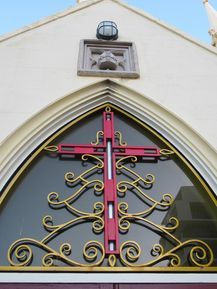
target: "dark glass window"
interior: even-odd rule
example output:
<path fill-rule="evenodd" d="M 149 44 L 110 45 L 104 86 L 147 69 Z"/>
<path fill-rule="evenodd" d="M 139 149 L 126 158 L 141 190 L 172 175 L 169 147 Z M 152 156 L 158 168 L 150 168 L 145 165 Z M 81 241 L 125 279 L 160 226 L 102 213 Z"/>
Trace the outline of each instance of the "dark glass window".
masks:
<path fill-rule="evenodd" d="M 49 267 L 53 266 L 79 268 L 86 271 L 88 266 L 101 267 L 120 267 L 120 269 L 136 267 L 140 270 L 147 266 L 159 267 L 217 267 L 217 211 L 214 197 L 204 182 L 197 173 L 171 145 L 149 127 L 111 105 L 111 110 L 114 114 L 114 122 L 115 142 L 112 147 L 113 152 L 117 153 L 111 162 L 116 162 L 116 168 L 112 173 L 115 177 L 115 196 L 119 210 L 115 216 L 117 223 L 108 228 L 118 228 L 118 236 L 109 250 L 114 250 L 114 254 L 105 250 L 105 214 L 104 207 L 106 186 L 110 182 L 104 183 L 105 162 L 103 153 L 107 153 L 107 148 L 103 143 L 105 134 L 103 123 L 103 114 L 105 107 L 100 108 L 96 111 L 89 113 L 77 122 L 75 121 L 58 132 L 39 148 L 37 154 L 20 176 L 16 175 L 11 180 L 10 189 L 1 205 L 0 216 L 0 265 L 3 270 L 9 266 L 15 266 L 20 268 L 38 266 L 39 270 L 43 266 Z M 73 154 L 79 144 L 95 147 L 92 151 L 78 154 Z M 135 157 L 131 150 L 127 153 L 127 146 L 131 149 L 144 147 L 143 155 Z M 58 148 L 70 152 L 70 154 L 57 152 Z M 148 146 L 150 155 L 144 154 Z M 95 139 L 98 134 L 98 145 Z M 78 149 L 85 150 L 85 146 Z M 109 202 L 114 205 L 113 200 Z"/>

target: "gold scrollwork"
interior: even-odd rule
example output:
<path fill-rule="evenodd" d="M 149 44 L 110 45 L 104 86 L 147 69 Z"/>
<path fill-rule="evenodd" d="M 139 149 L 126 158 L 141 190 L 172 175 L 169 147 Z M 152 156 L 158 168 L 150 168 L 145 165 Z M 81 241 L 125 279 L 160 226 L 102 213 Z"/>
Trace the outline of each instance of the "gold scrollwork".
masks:
<path fill-rule="evenodd" d="M 39 248 L 46 252 L 42 259 L 42 265 L 46 267 L 55 266 L 54 261 L 57 260 L 69 265 L 73 266 L 86 267 L 90 267 L 99 266 L 103 261 L 105 257 L 105 252 L 104 247 L 101 242 L 95 241 L 90 241 L 85 244 L 83 248 L 83 254 L 85 263 L 78 262 L 74 260 L 69 256 L 72 252 L 71 244 L 67 243 L 63 243 L 60 247 L 58 252 L 49 246 L 44 243 L 46 242 L 36 240 L 31 238 L 24 238 L 16 241 L 11 245 L 8 251 L 8 260 L 12 266 L 27 266 L 31 264 L 33 259 L 33 251 L 31 246 Z M 15 257 L 16 261 L 13 261 Z M 97 255 L 101 254 L 101 256 Z"/>
<path fill-rule="evenodd" d="M 174 248 L 167 251 L 164 250 L 163 246 L 159 244 L 155 244 L 152 250 L 152 254 L 155 258 L 153 260 L 142 263 L 138 263 L 138 261 L 141 256 L 141 249 L 138 243 L 134 241 L 127 241 L 122 244 L 120 248 L 120 260 L 125 266 L 134 267 L 147 267 L 155 265 L 165 260 L 169 262 L 168 266 L 177 267 L 181 266 L 181 259 L 179 255 L 178 256 L 178 251 L 184 248 L 191 247 L 189 254 L 189 261 L 193 266 L 202 267 L 207 267 L 211 266 L 214 260 L 213 252 L 209 246 L 204 242 L 200 240 L 190 240 L 183 242 L 178 241 Z"/>
<path fill-rule="evenodd" d="M 146 184 L 153 184 L 155 180 L 155 176 L 148 174 L 145 179 L 128 167 L 123 164 L 128 161 L 133 163 L 137 163 L 137 157 L 133 156 L 129 156 L 119 159 L 116 163 L 116 168 L 121 172 L 129 174 L 130 181 L 120 181 L 117 185 L 117 190 L 122 196 L 126 194 L 127 191 L 137 193 L 149 208 L 140 212 L 128 213 L 129 206 L 127 202 L 119 202 L 118 206 L 119 220 L 119 230 L 123 233 L 127 233 L 131 226 L 131 224 L 144 225 L 147 229 L 160 235 L 164 240 L 164 238 L 174 247 L 166 252 L 161 244 L 155 244 L 152 249 L 151 254 L 154 258 L 152 260 L 141 263 L 138 261 L 141 257 L 142 253 L 141 247 L 137 242 L 132 240 L 123 242 L 120 247 L 120 261 L 124 266 L 135 267 L 146 267 L 155 265 L 163 261 L 168 261 L 169 266 L 174 267 L 181 266 L 181 259 L 178 253 L 181 249 L 191 247 L 188 258 L 191 265 L 201 267 L 207 267 L 211 265 L 214 259 L 212 250 L 206 243 L 200 240 L 189 240 L 182 242 L 172 234 L 179 226 L 179 221 L 176 217 L 171 217 L 166 225 L 159 225 L 145 218 L 156 209 L 169 209 L 174 200 L 171 194 L 163 194 L 162 198 L 159 202 L 142 191 L 141 187 L 141 183 Z M 160 152 L 163 155 L 168 155 L 173 153 L 172 151 L 164 150 Z"/>
<path fill-rule="evenodd" d="M 80 188 L 73 194 L 69 197 L 63 200 L 59 201 L 59 194 L 56 192 L 52 192 L 48 195 L 47 199 L 50 206 L 58 208 L 62 207 L 66 207 L 69 211 L 76 215 L 89 215 L 89 213 L 77 209 L 73 206 L 71 204 L 77 197 L 83 193 L 87 187 L 90 188 L 90 185 L 94 185 L 95 190 L 102 192 L 104 186 L 102 182 L 100 181 L 93 180 L 84 185 Z M 104 210 L 104 206 L 103 203 L 97 202 L 94 206 L 94 210 L 97 211 L 96 215 L 98 215 L 102 214 Z M 99 184 L 96 183 L 99 182 Z M 96 208 L 95 206 L 96 204 Z"/>
<path fill-rule="evenodd" d="M 130 225 L 130 221 L 137 222 L 135 221 L 139 222 L 141 221 L 147 225 L 145 226 L 156 229 L 160 231 L 164 234 L 167 235 L 173 240 L 177 242 L 179 242 L 179 240 L 170 233 L 168 232 L 171 232 L 178 228 L 179 224 L 179 222 L 177 218 L 173 217 L 170 218 L 168 223 L 166 226 L 162 225 L 158 225 L 151 221 L 145 218 L 141 217 L 136 214 L 126 214 L 126 215 L 121 217 L 119 220 L 119 227 L 122 231 L 126 231 L 129 230 Z"/>
<path fill-rule="evenodd" d="M 81 181 L 85 183 L 89 183 L 88 182 L 85 178 L 86 177 L 91 173 L 98 169 L 102 169 L 104 166 L 104 165 L 103 161 L 99 158 L 93 155 L 85 154 L 80 158 L 84 161 L 89 161 L 87 160 L 97 161 L 97 163 L 92 167 L 86 170 L 78 176 L 75 179 L 75 176 L 73 172 L 69 172 L 65 174 L 65 178 L 66 182 L 73 184 L 74 183 L 77 181 Z"/>
<path fill-rule="evenodd" d="M 102 169 L 104 165 L 103 161 L 99 158 L 92 155 L 86 154 L 82 156 L 82 161 L 96 161 L 96 164 L 79 175 L 79 176 L 75 177 L 74 173 L 70 172 L 66 173 L 64 178 L 67 183 L 71 185 L 76 184 L 80 184 L 79 188 L 70 196 L 60 201 L 59 198 L 59 193 L 56 192 L 52 192 L 48 195 L 47 199 L 50 206 L 55 208 L 66 207 L 69 211 L 78 216 L 83 215 L 90 215 L 90 213 L 79 210 L 75 208 L 72 204 L 76 199 L 88 189 L 93 188 L 95 192 L 102 193 L 104 188 L 104 183 L 100 180 L 97 179 L 93 180 L 88 180 L 88 176 L 95 172 L 99 169 Z M 104 210 L 104 205 L 98 201 L 94 206 L 95 215 L 101 215 Z"/>
<path fill-rule="evenodd" d="M 93 213 L 89 213 L 73 219 L 67 222 L 63 223 L 59 225 L 54 225 L 52 216 L 48 215 L 43 218 L 42 223 L 45 229 L 51 233 L 46 236 L 46 237 L 42 239 L 42 242 L 46 242 L 50 240 L 55 236 L 59 234 L 73 226 L 80 223 L 82 221 L 93 221 L 92 226 L 94 231 L 95 231 L 98 233 L 102 231 L 104 227 L 104 222 L 103 218 Z"/>
<path fill-rule="evenodd" d="M 115 135 L 118 139 L 119 145 L 122 146 L 127 146 L 127 142 L 123 142 L 123 137 L 121 132 L 120 131 L 116 131 L 115 134 Z"/>
<path fill-rule="evenodd" d="M 39 240 L 31 238 L 21 238 L 12 243 L 8 250 L 8 260 L 11 266 L 30 266 L 34 261 L 35 250 L 32 248 L 37 248 L 45 252 L 41 260 L 42 266 L 47 267 L 57 266 L 61 262 L 65 265 L 81 267 L 94 267 L 101 266 L 107 256 L 108 267 L 115 267 L 118 262 L 127 267 L 137 267 L 137 268 L 154 266 L 164 261 L 168 261 L 168 266 L 173 267 L 177 267 L 182 265 L 181 250 L 188 250 L 188 260 L 190 265 L 200 267 L 208 267 L 212 265 L 214 258 L 211 248 L 203 241 L 194 239 L 183 242 L 173 235 L 174 231 L 179 227 L 179 221 L 176 217 L 171 217 L 166 225 L 158 224 L 145 218 L 155 210 L 166 210 L 170 208 L 174 200 L 171 194 L 166 193 L 162 195 L 160 200 L 156 200 L 143 191 L 151 187 L 155 181 L 155 176 L 152 174 L 147 174 L 144 178 L 124 164 L 127 162 L 137 163 L 137 156 L 127 156 L 120 159 L 116 162 L 116 169 L 120 172 L 128 176 L 130 180 L 120 181 L 117 185 L 117 191 L 119 195 L 123 197 L 128 191 L 138 194 L 139 198 L 144 202 L 147 208 L 139 212 L 128 212 L 130 206 L 125 202 L 119 202 L 118 206 L 119 222 L 119 228 L 120 232 L 125 233 L 129 231 L 132 224 L 141 225 L 155 233 L 170 243 L 170 249 L 165 249 L 162 244 L 154 244 L 150 253 L 152 260 L 141 260 L 143 257 L 141 246 L 137 241 L 133 240 L 126 241 L 121 244 L 119 255 L 112 254 L 106 255 L 104 246 L 101 242 L 94 240 L 89 241 L 85 243 L 82 249 L 82 253 L 83 261 L 78 261 L 74 260 L 73 255 L 72 245 L 67 242 L 60 245 L 58 249 L 53 249 L 48 243 L 63 232 L 83 222 L 91 222 L 93 232 L 97 234 L 103 232 L 105 225 L 103 216 L 104 214 L 104 204 L 101 202 L 94 202 L 92 212 L 82 211 L 76 208 L 73 204 L 83 193 L 90 189 L 98 193 L 103 193 L 104 187 L 104 183 L 98 179 L 89 179 L 95 173 L 100 173 L 104 166 L 104 162 L 98 157 L 94 155 L 84 154 L 81 158 L 84 162 L 88 161 L 95 164 L 76 177 L 73 172 L 67 172 L 64 177 L 67 185 L 76 189 L 70 196 L 60 200 L 60 194 L 56 192 L 49 193 L 47 199 L 50 207 L 58 209 L 63 207 L 73 214 L 73 218 L 67 222 L 56 225 L 52 216 L 46 215 L 42 220 L 43 227 L 48 233 L 43 239 Z M 128 144 L 122 141 L 122 134 L 116 130 L 115 135 L 118 139 L 120 147 Z M 165 157 L 174 154 L 173 150 L 161 149 L 160 154 Z M 44 150 L 50 152 L 58 152 L 58 146 L 47 146 Z M 91 143 L 93 145 L 98 145 L 103 132 L 99 131 L 96 136 L 96 141 Z M 105 111 L 110 112 L 112 108 L 106 107 Z"/>
<path fill-rule="evenodd" d="M 95 142 L 91 142 L 92 145 L 98 145 L 100 141 L 100 136 L 104 136 L 104 132 L 102 131 L 98 131 L 96 134 L 96 141 Z"/>
<path fill-rule="evenodd" d="M 127 191 L 131 191 L 135 192 L 141 196 L 146 202 L 147 205 L 148 203 L 149 208 L 141 212 L 134 213 L 133 215 L 138 216 L 143 216 L 151 213 L 153 210 L 158 209 L 162 209 L 162 208 L 166 209 L 171 206 L 174 200 L 171 194 L 163 194 L 162 199 L 158 201 L 146 194 L 139 186 L 139 184 L 150 185 L 154 184 L 155 180 L 155 176 L 151 174 L 147 174 L 145 178 L 142 177 L 131 169 L 122 164 L 126 162 L 126 161 L 130 161 L 134 163 L 138 162 L 137 161 L 137 157 L 133 156 L 128 156 L 122 158 L 116 162 L 116 168 L 120 171 L 124 171 L 130 174 L 131 178 L 135 178 L 131 181 L 120 181 L 117 185 L 117 190 L 119 194 L 124 195 L 125 195 Z M 128 208 L 124 202 L 120 202 L 122 203 L 119 203 L 119 211 L 120 215 L 125 215 L 123 216 L 130 215 L 126 213 L 126 212 Z"/>
<path fill-rule="evenodd" d="M 80 263 L 69 257 L 72 251 L 70 243 L 64 243 L 60 246 L 59 251 L 52 249 L 48 244 L 52 239 L 74 226 L 83 222 L 91 222 L 93 231 L 96 233 L 101 233 L 104 229 L 104 221 L 103 217 L 104 211 L 104 204 L 101 202 L 95 202 L 93 205 L 93 212 L 86 212 L 76 209 L 72 204 L 83 192 L 92 187 L 96 192 L 102 192 L 104 188 L 104 183 L 100 180 L 88 180 L 89 175 L 103 168 L 104 164 L 100 158 L 86 154 L 82 156 L 82 161 L 90 161 L 96 164 L 88 169 L 77 177 L 75 177 L 73 173 L 67 173 L 65 176 L 65 181 L 71 184 L 78 183 L 80 187 L 70 196 L 62 200 L 59 200 L 59 193 L 55 192 L 51 192 L 47 197 L 48 203 L 52 208 L 60 208 L 64 207 L 73 214 L 74 217 L 70 220 L 61 224 L 55 225 L 52 216 L 47 215 L 41 220 L 44 227 L 49 233 L 40 241 L 30 238 L 23 238 L 16 241 L 11 245 L 8 251 L 8 260 L 12 266 L 26 266 L 31 265 L 33 258 L 33 251 L 31 247 L 38 247 L 46 252 L 42 259 L 42 266 L 55 266 L 54 261 L 58 260 L 66 264 L 73 266 L 87 266 L 85 267 L 99 266 L 103 261 L 105 257 L 105 252 L 104 247 L 99 241 L 90 241 L 86 243 L 83 249 L 84 260 L 89 263 Z M 47 148 L 53 152 L 54 148 Z M 101 257 L 98 256 L 101 251 Z"/>
<path fill-rule="evenodd" d="M 153 184 L 155 181 L 155 176 L 151 174 L 147 174 L 145 178 L 143 178 L 138 174 L 134 171 L 123 165 L 126 161 L 131 161 L 132 163 L 136 163 L 137 161 L 137 157 L 135 156 L 127 156 L 120 159 L 116 162 L 116 167 L 120 172 L 120 170 L 124 170 L 129 173 L 136 177 L 134 181 L 131 183 L 136 184 L 141 181 L 145 184 L 148 185 L 149 185 Z"/>

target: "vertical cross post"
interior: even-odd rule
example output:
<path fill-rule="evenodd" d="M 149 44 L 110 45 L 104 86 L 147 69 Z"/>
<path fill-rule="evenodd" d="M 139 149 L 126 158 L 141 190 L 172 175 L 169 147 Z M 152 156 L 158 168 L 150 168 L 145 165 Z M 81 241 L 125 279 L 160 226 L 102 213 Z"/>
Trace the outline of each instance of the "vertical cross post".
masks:
<path fill-rule="evenodd" d="M 117 146 L 115 138 L 116 133 L 114 127 L 114 114 L 108 106 L 103 113 L 103 131 L 100 131 L 103 138 L 102 144 L 97 143 L 95 144 L 59 144 L 56 151 L 61 155 L 82 155 L 87 154 L 98 155 L 102 157 L 104 162 L 104 222 L 105 220 L 104 237 L 105 252 L 107 255 L 114 254 L 119 254 L 120 251 L 119 244 L 118 210 L 117 186 L 116 177 L 116 159 L 124 156 L 151 157 L 158 158 L 161 154 L 160 149 L 149 146 L 129 146 L 126 144 L 121 144 L 120 140 Z"/>
<path fill-rule="evenodd" d="M 116 183 L 116 164 L 114 156 L 113 149 L 115 144 L 114 121 L 114 113 L 106 110 L 103 114 L 103 123 L 104 141 L 104 145 L 106 148 L 106 157 L 104 160 L 104 165 L 105 169 L 104 174 L 104 195 L 105 217 L 105 247 L 106 253 L 110 254 L 114 254 L 119 252 L 118 224 L 118 217 Z"/>

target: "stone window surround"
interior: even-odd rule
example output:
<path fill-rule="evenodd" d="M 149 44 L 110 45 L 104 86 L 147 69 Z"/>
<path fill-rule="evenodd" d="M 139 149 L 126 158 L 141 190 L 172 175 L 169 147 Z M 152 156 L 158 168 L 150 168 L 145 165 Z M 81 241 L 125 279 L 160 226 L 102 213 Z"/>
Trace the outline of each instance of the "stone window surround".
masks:
<path fill-rule="evenodd" d="M 189 160 L 206 179 L 212 188 L 216 188 L 216 178 L 208 168 L 211 160 L 215 159 L 211 153 L 213 149 L 208 146 L 203 155 L 200 153 L 205 144 L 204 140 L 200 137 L 180 120 L 166 110 L 162 107 L 156 104 L 148 98 L 110 80 L 105 80 L 101 82 L 84 88 L 78 92 L 70 93 L 61 99 L 46 108 L 18 129 L 2 144 L 1 151 L 0 158 L 2 177 L 0 183 L 4 186 L 6 182 L 7 175 L 11 176 L 15 168 L 19 166 L 29 153 L 34 149 L 53 132 L 54 127 L 60 127 L 70 120 L 80 116 L 84 112 L 108 101 L 122 107 L 142 121 L 146 122 L 160 132 L 163 136 L 168 138 Z M 166 273 L 119 273 L 68 273 L 64 272 L 60 273 L 16 272 L 1 272 L 0 275 L 1 284 L 8 283 L 38 283 L 38 279 L 42 283 L 61 283 L 97 283 L 95 282 L 112 283 L 129 283 L 148 283 L 193 283 L 217 283 L 217 274 L 213 273 L 191 273 L 187 272 L 170 274 Z M 189 147 L 188 143 L 192 144 Z M 210 168 L 214 167 L 211 164 Z"/>

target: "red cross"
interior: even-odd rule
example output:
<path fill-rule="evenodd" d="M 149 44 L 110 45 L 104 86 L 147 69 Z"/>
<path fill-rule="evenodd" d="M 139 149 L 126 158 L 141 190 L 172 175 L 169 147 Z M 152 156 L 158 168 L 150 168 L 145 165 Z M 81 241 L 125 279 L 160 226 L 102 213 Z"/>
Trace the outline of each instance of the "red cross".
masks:
<path fill-rule="evenodd" d="M 85 154 L 98 155 L 102 156 L 104 160 L 104 206 L 105 210 L 104 213 L 105 229 L 104 227 L 105 233 L 104 239 L 105 245 L 105 250 L 106 254 L 119 254 L 119 245 L 118 222 L 118 208 L 116 174 L 116 160 L 117 156 L 130 156 L 153 157 L 160 157 L 160 149 L 154 147 L 146 146 L 136 146 L 118 145 L 115 144 L 114 115 L 115 114 L 108 109 L 103 113 L 103 132 L 102 134 L 103 140 L 102 144 L 82 144 L 78 145 L 70 144 L 58 144 L 58 153 L 62 155 L 81 155 Z"/>

